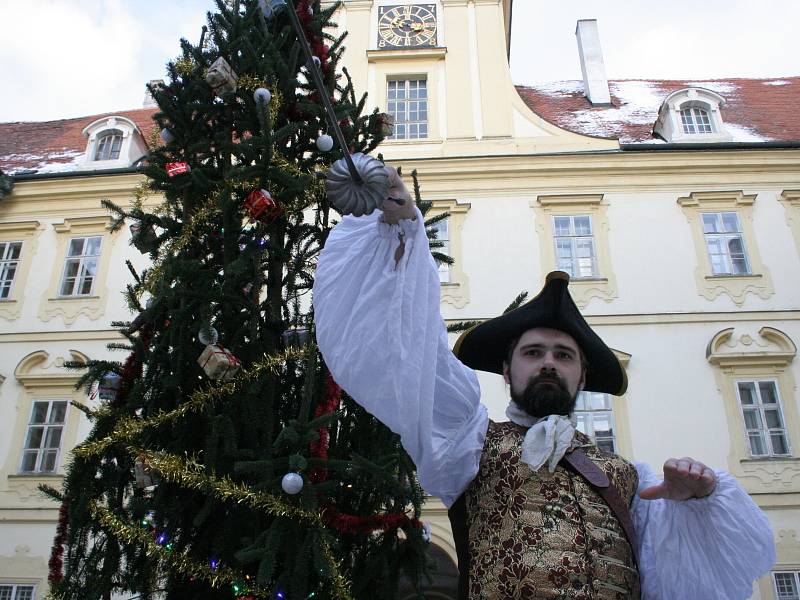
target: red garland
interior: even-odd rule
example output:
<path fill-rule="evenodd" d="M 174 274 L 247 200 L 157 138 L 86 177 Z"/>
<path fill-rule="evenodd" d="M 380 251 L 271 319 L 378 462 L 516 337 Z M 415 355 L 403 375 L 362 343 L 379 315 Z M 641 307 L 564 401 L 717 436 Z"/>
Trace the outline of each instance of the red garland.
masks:
<path fill-rule="evenodd" d="M 48 580 L 51 586 L 58 584 L 63 580 L 63 561 L 64 545 L 66 541 L 68 521 L 68 504 L 64 500 L 59 510 L 59 518 L 56 535 L 48 564 L 49 568 Z"/>
<path fill-rule="evenodd" d="M 322 519 L 325 524 L 342 532 L 351 534 L 362 533 L 371 533 L 375 531 L 387 531 L 399 528 L 409 523 L 418 528 L 422 528 L 422 523 L 417 519 L 408 517 L 405 513 L 400 512 L 367 516 L 359 516 L 340 513 L 331 507 L 323 508 Z"/>
<path fill-rule="evenodd" d="M 323 509 L 322 518 L 325 524 L 342 532 L 351 534 L 393 530 L 409 524 L 421 529 L 422 523 L 417 519 L 408 517 L 404 512 L 399 512 L 366 516 L 357 516 L 339 512 L 334 507 L 330 505 Z M 315 408 L 314 419 L 329 414 L 337 409 L 341 401 L 342 389 L 328 373 L 326 381 L 323 401 Z M 324 460 L 328 458 L 329 434 L 327 426 L 318 429 L 319 439 L 310 445 L 311 456 Z M 326 480 L 328 476 L 327 469 L 319 467 L 309 470 L 308 479 L 313 483 L 319 483 Z"/>
<path fill-rule="evenodd" d="M 315 408 L 314 419 L 329 414 L 337 409 L 340 403 L 342 390 L 329 373 L 325 382 L 324 400 Z M 318 429 L 319 439 L 310 444 L 310 450 L 311 456 L 325 460 L 328 458 L 329 432 L 327 427 L 321 427 Z M 313 483 L 319 483 L 326 480 L 328 476 L 327 469 L 319 467 L 310 470 L 308 474 L 309 480 Z"/>

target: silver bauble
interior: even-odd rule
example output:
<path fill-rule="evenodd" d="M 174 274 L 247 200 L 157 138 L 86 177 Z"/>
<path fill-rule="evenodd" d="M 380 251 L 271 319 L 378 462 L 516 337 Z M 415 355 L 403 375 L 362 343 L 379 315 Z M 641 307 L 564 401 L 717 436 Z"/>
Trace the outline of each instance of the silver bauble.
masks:
<path fill-rule="evenodd" d="M 341 214 L 359 216 L 372 213 L 376 208 L 380 209 L 388 196 L 389 188 L 389 178 L 384 165 L 381 161 L 361 153 L 356 153 L 351 156 L 356 169 L 362 179 L 361 183 L 357 183 L 351 178 L 345 158 L 335 162 L 326 176 L 326 190 L 329 201 Z"/>
<path fill-rule="evenodd" d="M 299 493 L 302 489 L 304 484 L 302 476 L 295 472 L 288 472 L 282 479 L 281 486 L 285 493 L 293 495 Z"/>
<path fill-rule="evenodd" d="M 268 89 L 262 87 L 256 89 L 254 93 L 254 99 L 256 103 L 262 102 L 266 104 L 270 102 L 272 95 Z"/>
<path fill-rule="evenodd" d="M 218 338 L 218 332 L 214 327 L 210 327 L 206 328 L 201 328 L 198 334 L 198 341 L 202 344 L 207 346 L 210 345 L 216 345 Z"/>
<path fill-rule="evenodd" d="M 333 147 L 334 143 L 333 139 L 330 135 L 322 134 L 316 140 L 316 145 L 320 151 L 326 152 L 330 151 Z"/>

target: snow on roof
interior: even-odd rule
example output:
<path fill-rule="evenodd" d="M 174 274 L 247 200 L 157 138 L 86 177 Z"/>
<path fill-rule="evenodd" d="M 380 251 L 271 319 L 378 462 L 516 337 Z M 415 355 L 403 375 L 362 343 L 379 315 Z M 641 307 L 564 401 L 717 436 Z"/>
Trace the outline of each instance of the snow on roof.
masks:
<path fill-rule="evenodd" d="M 608 83 L 613 106 L 593 106 L 584 95 L 583 81 L 561 81 L 517 87 L 519 94 L 533 112 L 561 128 L 588 136 L 617 139 L 622 143 L 663 143 L 652 134 L 661 104 L 668 95 L 678 90 L 693 87 L 710 90 L 725 98 L 726 104 L 721 109 L 722 120 L 733 142 L 800 141 L 800 125 L 793 115 L 794 108 L 800 104 L 800 76 L 779 79 L 681 80 L 613 80 Z"/>
<path fill-rule="evenodd" d="M 24 122 L 0 123 L 0 170 L 9 174 L 31 171 L 39 173 L 57 173 L 82 171 L 85 166 L 85 155 L 87 140 L 83 133 L 84 128 L 99 119 L 114 116 L 124 117 L 134 122 L 140 131 L 146 143 L 156 126 L 151 116 L 159 109 L 147 108 L 95 115 L 77 118 L 43 122 Z"/>

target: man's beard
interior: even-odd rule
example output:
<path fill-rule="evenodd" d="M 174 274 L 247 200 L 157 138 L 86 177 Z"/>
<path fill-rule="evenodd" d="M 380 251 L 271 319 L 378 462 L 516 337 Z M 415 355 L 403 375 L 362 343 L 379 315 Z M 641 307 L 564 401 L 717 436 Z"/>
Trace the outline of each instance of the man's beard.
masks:
<path fill-rule="evenodd" d="M 509 380 L 512 400 L 523 410 L 533 417 L 538 419 L 546 417 L 552 414 L 568 416 L 574 410 L 578 392 L 573 395 L 569 393 L 566 383 L 558 374 L 554 373 L 543 373 L 529 380 L 528 384 L 521 394 L 515 393 L 513 382 Z"/>

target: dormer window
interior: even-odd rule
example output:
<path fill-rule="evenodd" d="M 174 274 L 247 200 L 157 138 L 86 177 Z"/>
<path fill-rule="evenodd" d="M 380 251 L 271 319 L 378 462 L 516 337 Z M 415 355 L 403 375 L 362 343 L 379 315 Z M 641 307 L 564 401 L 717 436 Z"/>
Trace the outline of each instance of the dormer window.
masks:
<path fill-rule="evenodd" d="M 83 168 L 92 170 L 125 168 L 130 166 L 146 154 L 148 150 L 147 145 L 140 130 L 134 122 L 128 118 L 121 116 L 106 116 L 95 121 L 84 129 L 83 133 L 87 138 L 87 144 Z"/>
<path fill-rule="evenodd" d="M 104 132 L 98 136 L 97 143 L 97 149 L 94 160 L 117 160 L 119 157 L 123 139 L 123 132 L 117 129 L 112 129 Z"/>
<path fill-rule="evenodd" d="M 699 134 L 712 133 L 712 129 L 708 111 L 706 109 L 698 107 L 682 108 L 680 112 L 683 129 L 684 134 Z"/>
<path fill-rule="evenodd" d="M 732 137 L 724 126 L 721 109 L 725 106 L 725 98 L 706 88 L 695 87 L 681 89 L 670 94 L 664 101 L 659 110 L 659 115 L 654 127 L 654 134 L 668 142 L 677 143 L 697 142 L 702 143 L 731 141 Z"/>

